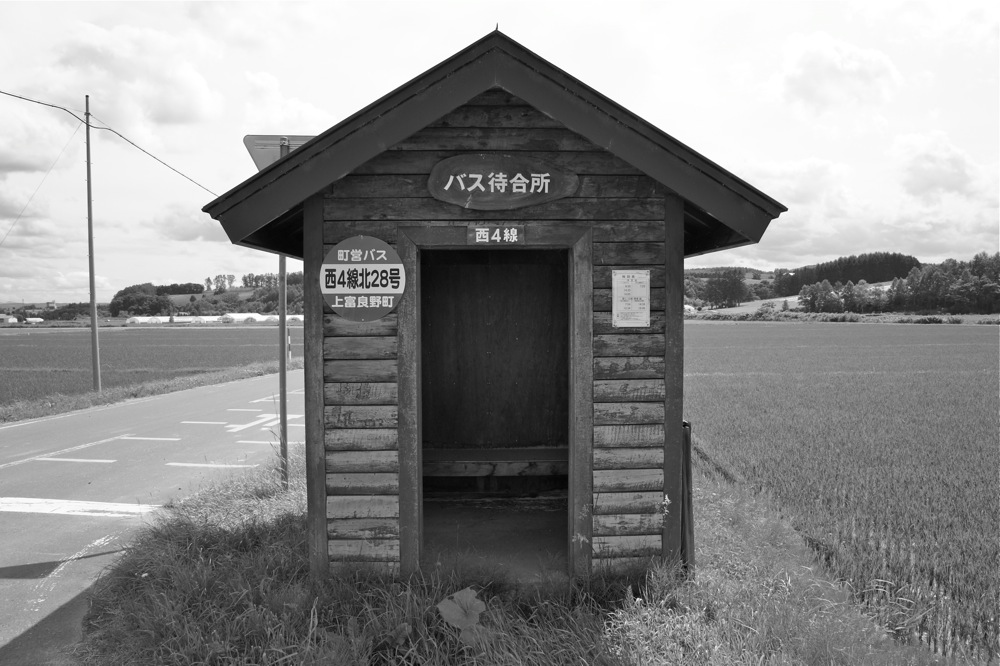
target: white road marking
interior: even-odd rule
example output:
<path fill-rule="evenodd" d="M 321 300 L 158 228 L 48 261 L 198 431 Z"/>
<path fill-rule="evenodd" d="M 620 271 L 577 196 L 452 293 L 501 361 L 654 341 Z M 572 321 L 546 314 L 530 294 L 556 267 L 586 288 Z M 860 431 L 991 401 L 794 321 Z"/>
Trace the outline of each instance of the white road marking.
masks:
<path fill-rule="evenodd" d="M 261 430 L 269 430 L 271 427 L 280 425 L 281 419 L 279 417 L 264 423 L 258 424 L 262 426 Z M 288 419 L 302 418 L 304 415 L 291 414 L 287 415 Z M 265 415 L 263 415 L 257 420 L 259 420 Z M 277 416 L 275 415 L 267 415 L 270 416 Z M 253 423 L 248 425 L 254 425 Z"/>
<path fill-rule="evenodd" d="M 264 410 L 257 408 L 230 408 L 225 411 L 253 412 L 260 412 Z"/>
<path fill-rule="evenodd" d="M 119 440 L 126 436 L 119 436 L 67 448 L 53 452 L 42 454 L 28 458 L 11 462 L 0 464 L 0 469 L 6 468 L 47 457 L 56 456 L 88 448 L 97 445 Z"/>
<path fill-rule="evenodd" d="M 231 425 L 225 426 L 229 433 L 233 433 L 261 425 L 265 422 L 270 421 L 278 416 L 274 414 L 259 414 L 255 420 L 247 424 L 239 425 Z"/>
<path fill-rule="evenodd" d="M 222 464 L 200 463 L 166 463 L 167 466 L 187 467 L 206 468 L 253 468 L 259 466 L 255 464 Z"/>
<path fill-rule="evenodd" d="M 237 443 L 242 444 L 272 444 L 277 442 L 269 440 L 238 440 Z"/>
<path fill-rule="evenodd" d="M 157 509 L 159 505 L 147 505 L 127 503 L 114 503 L 68 500 L 29 498 L 8 498 L 0 498 L 0 512 L 44 513 L 49 514 L 70 515 L 96 517 L 123 517 L 141 515 Z"/>
<path fill-rule="evenodd" d="M 225 425 L 229 422 L 215 421 L 182 421 L 181 424 L 190 424 L 211 425 Z"/>
<path fill-rule="evenodd" d="M 304 428 L 305 426 L 305 424 L 288 424 L 288 427 L 297 427 Z"/>
<path fill-rule="evenodd" d="M 151 437 L 125 436 L 118 438 L 123 440 L 138 441 L 180 441 L 181 438 L 173 438 Z"/>
<path fill-rule="evenodd" d="M 41 461 L 75 462 L 86 463 L 115 463 L 117 460 L 103 459 L 91 459 L 73 458 L 51 457 L 43 457 L 36 460 Z"/>

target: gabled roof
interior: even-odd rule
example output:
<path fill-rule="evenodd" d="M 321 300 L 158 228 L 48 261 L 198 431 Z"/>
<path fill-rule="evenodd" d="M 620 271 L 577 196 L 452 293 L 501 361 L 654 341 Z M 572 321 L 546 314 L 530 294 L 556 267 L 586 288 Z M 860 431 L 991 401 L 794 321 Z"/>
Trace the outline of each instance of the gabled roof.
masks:
<path fill-rule="evenodd" d="M 758 242 L 770 221 L 788 209 L 780 203 L 500 33 L 495 31 L 298 148 L 205 206 L 203 210 L 222 224 L 232 243 L 302 257 L 302 202 L 395 144 L 407 138 L 483 92 L 496 88 L 505 90 L 627 162 L 685 199 L 685 256 Z"/>

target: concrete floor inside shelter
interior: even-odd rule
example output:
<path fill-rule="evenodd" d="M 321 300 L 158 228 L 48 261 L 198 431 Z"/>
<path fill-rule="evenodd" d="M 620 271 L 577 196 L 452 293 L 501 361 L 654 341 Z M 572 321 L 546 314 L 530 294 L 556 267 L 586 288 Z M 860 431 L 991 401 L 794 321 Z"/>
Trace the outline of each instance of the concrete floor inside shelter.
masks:
<path fill-rule="evenodd" d="M 567 498 L 563 495 L 554 497 L 516 498 L 485 498 L 440 497 L 426 498 L 424 502 L 424 537 L 421 566 L 424 571 L 443 569 L 478 575 L 484 574 L 511 582 L 535 584 L 560 583 L 568 580 L 567 538 L 568 520 Z"/>

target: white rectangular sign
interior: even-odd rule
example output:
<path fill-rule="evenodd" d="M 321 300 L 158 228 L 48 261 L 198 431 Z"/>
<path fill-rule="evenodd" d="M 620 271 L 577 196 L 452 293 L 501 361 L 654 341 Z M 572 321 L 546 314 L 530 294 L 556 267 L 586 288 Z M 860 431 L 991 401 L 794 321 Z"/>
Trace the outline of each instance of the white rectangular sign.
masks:
<path fill-rule="evenodd" d="M 650 327 L 650 270 L 612 270 L 612 327 Z"/>

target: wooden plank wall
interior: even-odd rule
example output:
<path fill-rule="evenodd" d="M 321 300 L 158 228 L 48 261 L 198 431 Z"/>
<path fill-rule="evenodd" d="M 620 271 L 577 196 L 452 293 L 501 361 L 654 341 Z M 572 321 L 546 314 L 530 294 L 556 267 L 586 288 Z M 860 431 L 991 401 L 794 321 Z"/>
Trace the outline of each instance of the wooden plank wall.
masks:
<path fill-rule="evenodd" d="M 324 416 L 325 428 L 328 552 L 331 562 L 382 562 L 395 563 L 399 561 L 399 467 L 397 451 L 397 410 L 396 315 L 392 314 L 372 323 L 350 322 L 334 315 L 324 316 Z"/>
<path fill-rule="evenodd" d="M 661 556 L 663 515 L 662 510 L 663 487 L 665 370 L 664 357 L 666 330 L 663 197 L 654 190 L 633 207 L 632 220 L 595 224 L 594 249 L 594 332 L 593 547 L 594 567 L 620 568 Z M 612 297 L 612 270 L 650 269 L 651 322 L 649 328 L 614 328 L 611 323 Z"/>
<path fill-rule="evenodd" d="M 507 93 L 491 90 L 393 147 L 327 189 L 323 209 L 323 256 L 338 242 L 360 233 L 395 243 L 397 226 L 466 224 L 485 220 L 545 222 L 592 221 L 594 232 L 594 456 L 593 557 L 602 564 L 614 565 L 661 554 L 664 426 L 665 273 L 663 192 L 652 179 Z M 397 327 L 395 315 L 371 324 L 351 324 L 331 315 L 324 318 L 324 381 L 327 512 L 330 563 L 367 562 L 399 563 L 399 474 L 397 432 Z M 435 163 L 458 153 L 483 151 L 523 152 L 581 176 L 577 196 L 514 211 L 472 211 L 431 198 L 425 184 Z M 649 268 L 652 273 L 652 325 L 647 329 L 612 329 L 611 324 L 611 270 L 615 268 Z"/>

